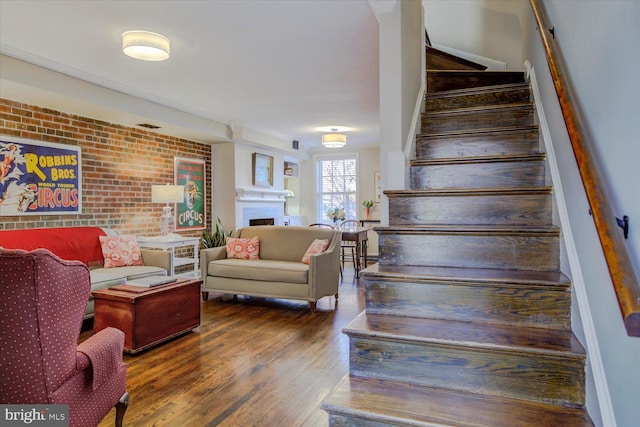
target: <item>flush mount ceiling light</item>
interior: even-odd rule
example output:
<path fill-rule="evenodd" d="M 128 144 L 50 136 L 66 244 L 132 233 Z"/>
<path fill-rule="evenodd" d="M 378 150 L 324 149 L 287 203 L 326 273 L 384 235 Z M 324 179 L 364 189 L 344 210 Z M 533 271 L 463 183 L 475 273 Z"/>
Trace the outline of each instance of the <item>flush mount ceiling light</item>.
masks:
<path fill-rule="evenodd" d="M 136 59 L 148 61 L 161 61 L 169 58 L 170 50 L 170 42 L 168 38 L 156 33 L 145 31 L 128 31 L 122 34 L 122 42 L 123 52 L 127 55 Z"/>
<path fill-rule="evenodd" d="M 337 128 L 331 128 L 332 133 L 324 134 L 322 137 L 322 146 L 329 148 L 343 148 L 346 144 L 346 135 L 342 134 L 335 133 L 337 130 Z"/>

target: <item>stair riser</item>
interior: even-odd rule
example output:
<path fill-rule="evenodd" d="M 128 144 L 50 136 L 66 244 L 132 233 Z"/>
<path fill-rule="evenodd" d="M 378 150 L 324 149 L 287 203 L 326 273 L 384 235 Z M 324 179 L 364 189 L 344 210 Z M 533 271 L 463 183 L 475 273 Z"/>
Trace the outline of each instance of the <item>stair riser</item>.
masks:
<path fill-rule="evenodd" d="M 512 154 L 532 154 L 538 152 L 539 146 L 539 137 L 538 132 L 521 132 L 517 133 L 493 134 L 486 135 L 458 136 L 434 138 L 423 138 L 417 137 L 416 142 L 416 159 L 428 159 L 481 156 Z"/>
<path fill-rule="evenodd" d="M 350 375 L 375 379 L 401 381 L 421 385 L 453 389 L 496 396 L 505 396 L 533 401 L 569 406 L 584 405 L 584 358 L 555 357 L 538 353 L 523 353 L 492 350 L 453 344 L 383 340 L 350 336 Z"/>
<path fill-rule="evenodd" d="M 487 224 L 510 225 L 551 225 L 552 219 L 552 203 L 550 194 L 525 195 L 489 195 L 403 197 L 389 197 L 389 225 L 455 224 Z"/>
<path fill-rule="evenodd" d="M 470 88 L 524 82 L 524 73 L 519 72 L 517 73 L 494 73 L 486 72 L 452 73 L 447 73 L 427 72 L 427 92 L 431 93 L 448 90 Z"/>
<path fill-rule="evenodd" d="M 475 163 L 462 163 L 425 165 L 411 166 L 410 171 L 410 184 L 412 190 L 454 188 L 506 188 L 544 186 L 545 182 L 545 166 L 543 160 L 533 161 L 514 161 Z"/>
<path fill-rule="evenodd" d="M 554 271 L 559 269 L 559 235 L 536 235 L 514 234 L 488 235 L 456 234 L 399 234 L 379 232 L 379 264 L 416 265 L 449 267 L 488 268 L 518 270 Z"/>
<path fill-rule="evenodd" d="M 533 108 L 515 108 L 513 109 L 502 109 L 495 111 L 442 114 L 434 114 L 424 113 L 421 122 L 421 133 L 425 134 L 476 129 L 486 129 L 499 127 L 522 126 L 529 126 L 535 124 L 535 116 Z"/>
<path fill-rule="evenodd" d="M 439 282 L 425 283 L 416 283 L 401 281 L 379 280 L 365 280 L 367 313 L 473 322 L 566 330 L 570 330 L 571 293 L 567 287 L 539 286 L 510 286 L 503 284 L 485 284 L 471 283 L 467 284 Z"/>
<path fill-rule="evenodd" d="M 465 95 L 450 96 L 442 97 L 427 97 L 426 101 L 425 110 L 429 111 L 444 110 L 457 108 L 474 107 L 494 105 L 499 105 L 511 103 L 525 103 L 530 102 L 530 90 L 527 88 L 499 91 L 490 91 Z"/>

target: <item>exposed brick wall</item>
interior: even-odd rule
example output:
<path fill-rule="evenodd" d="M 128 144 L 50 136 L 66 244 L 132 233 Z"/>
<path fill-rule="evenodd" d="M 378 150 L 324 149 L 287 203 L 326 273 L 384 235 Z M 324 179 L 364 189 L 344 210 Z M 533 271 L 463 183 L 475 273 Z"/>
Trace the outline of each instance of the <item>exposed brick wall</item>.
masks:
<path fill-rule="evenodd" d="M 112 228 L 122 233 L 149 236 L 159 234 L 158 220 L 163 206 L 151 203 L 151 184 L 173 183 L 174 157 L 183 157 L 204 160 L 206 165 L 206 193 L 208 206 L 211 184 L 211 150 L 209 145 L 168 136 L 140 129 L 127 127 L 11 101 L 0 98 L 0 134 L 34 140 L 80 146 L 82 159 L 82 215 L 33 215 L 0 217 L 0 226 L 5 229 L 88 225 Z M 201 236 L 202 230 L 179 233 L 186 236 Z M 211 215 L 207 210 L 207 228 L 211 228 Z"/>

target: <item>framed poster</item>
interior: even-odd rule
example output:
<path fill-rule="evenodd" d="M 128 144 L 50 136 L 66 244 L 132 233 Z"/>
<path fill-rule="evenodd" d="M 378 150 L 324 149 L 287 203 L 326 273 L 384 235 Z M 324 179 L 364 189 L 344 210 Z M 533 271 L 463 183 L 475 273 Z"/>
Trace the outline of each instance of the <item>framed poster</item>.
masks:
<path fill-rule="evenodd" d="M 77 146 L 22 139 L 0 135 L 0 216 L 33 215 L 61 215 L 82 213 L 81 206 L 82 195 L 81 188 L 81 148 Z"/>
<path fill-rule="evenodd" d="M 269 187 L 273 186 L 273 173 L 274 157 L 257 153 L 252 153 L 252 183 L 254 186 Z"/>
<path fill-rule="evenodd" d="M 375 198 L 375 202 L 377 203 L 381 202 L 382 191 L 380 171 L 374 171 L 374 178 Z"/>
<path fill-rule="evenodd" d="M 189 159 L 176 157 L 174 160 L 174 183 L 177 185 L 183 185 L 185 196 L 184 203 L 176 203 L 176 231 L 187 230 L 197 230 L 206 228 L 206 199 L 205 195 L 206 187 L 205 160 Z"/>

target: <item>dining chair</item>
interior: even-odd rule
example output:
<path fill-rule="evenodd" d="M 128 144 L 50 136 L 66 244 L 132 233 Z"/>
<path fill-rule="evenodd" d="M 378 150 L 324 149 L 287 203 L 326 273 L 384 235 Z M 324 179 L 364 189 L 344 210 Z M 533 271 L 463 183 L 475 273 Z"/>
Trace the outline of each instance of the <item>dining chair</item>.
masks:
<path fill-rule="evenodd" d="M 352 241 L 344 241 L 343 239 L 341 246 L 341 262 L 342 268 L 344 268 L 345 256 L 345 251 L 350 249 L 351 253 L 351 258 L 355 269 L 357 273 L 357 269 L 356 250 L 356 242 Z M 344 220 L 339 226 L 340 230 L 356 229 L 360 226 L 360 222 L 356 220 Z"/>
<path fill-rule="evenodd" d="M 329 224 L 319 223 L 312 223 L 314 224 L 310 224 L 309 227 L 314 227 L 327 228 L 334 229 L 334 227 L 333 226 Z"/>

